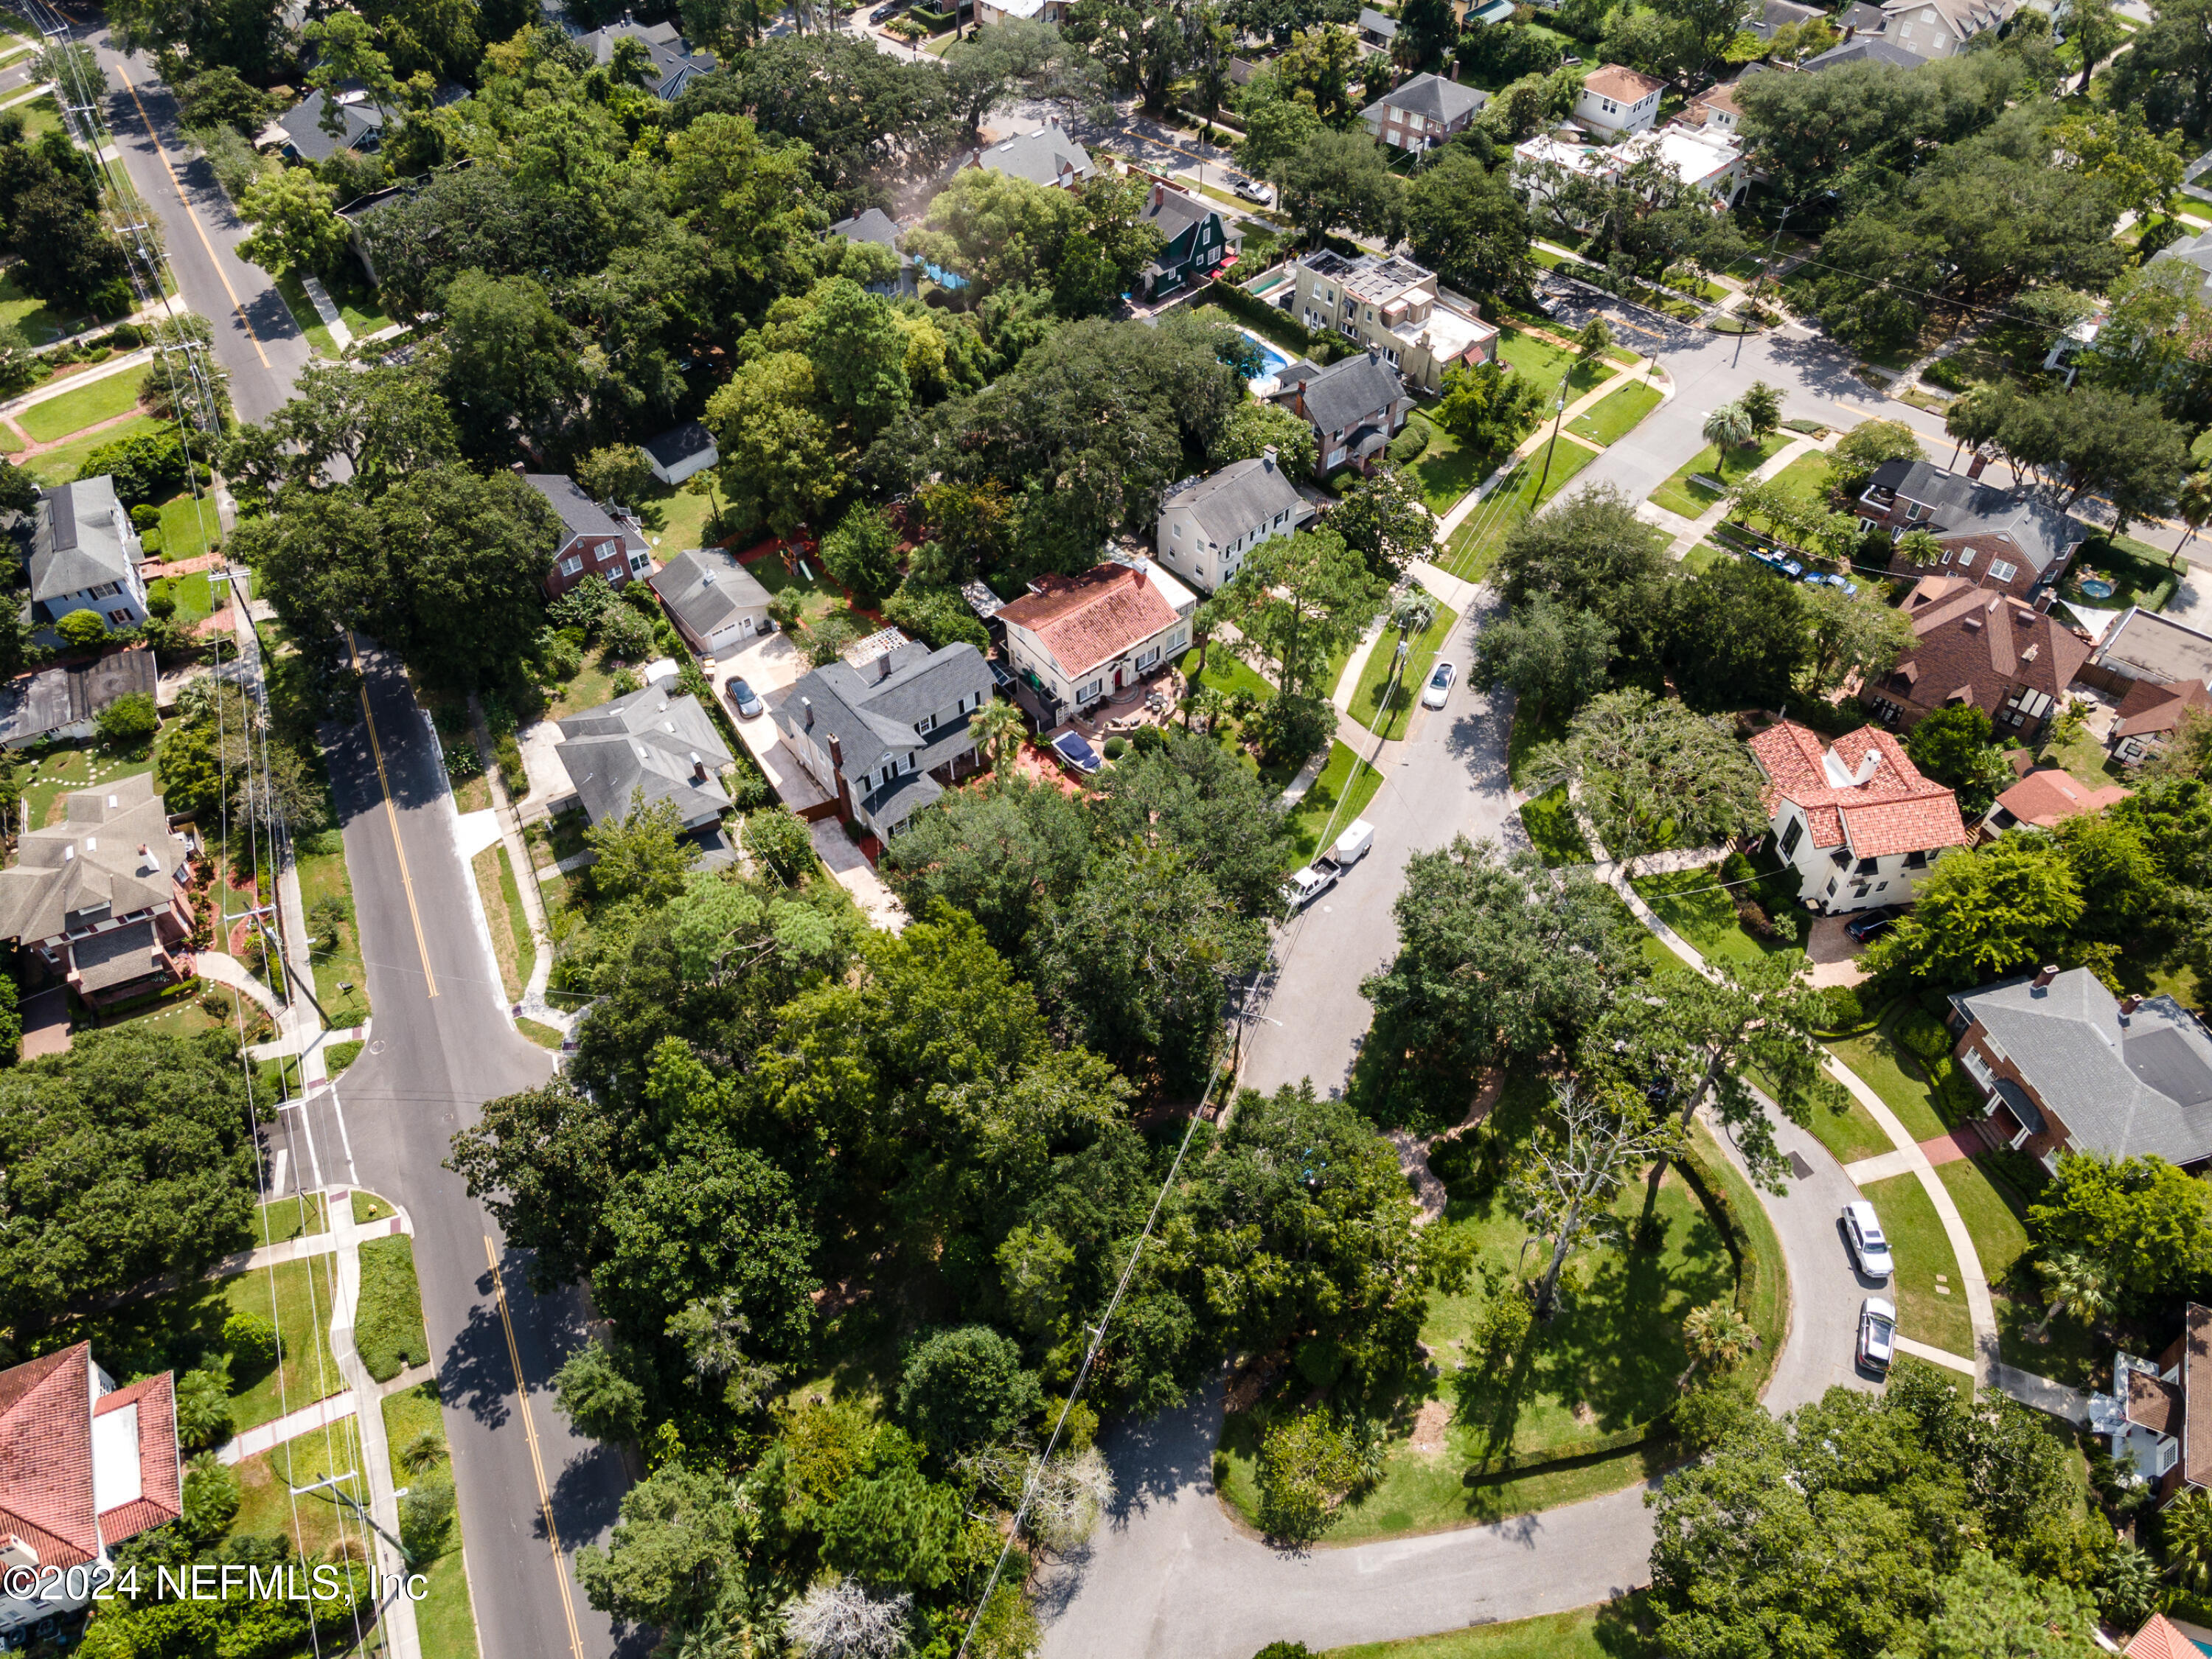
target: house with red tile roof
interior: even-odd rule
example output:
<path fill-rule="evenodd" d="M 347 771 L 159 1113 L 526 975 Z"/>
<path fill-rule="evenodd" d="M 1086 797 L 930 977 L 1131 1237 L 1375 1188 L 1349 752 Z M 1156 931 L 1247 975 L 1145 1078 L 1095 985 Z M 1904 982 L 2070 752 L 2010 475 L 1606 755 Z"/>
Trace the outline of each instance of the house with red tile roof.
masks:
<path fill-rule="evenodd" d="M 1171 664 L 1190 643 L 1190 617 L 1198 602 L 1191 591 L 1149 558 L 1103 563 L 1077 576 L 1046 575 L 1031 583 L 1030 593 L 999 609 L 994 619 L 1005 625 L 1006 653 L 1016 678 L 1041 702 L 1050 725 L 1094 705 Z"/>
<path fill-rule="evenodd" d="M 2124 763 L 2140 763 L 2166 747 L 2185 719 L 2193 714 L 2199 720 L 2212 716 L 2212 695 L 2203 679 L 2190 679 L 2162 684 L 2142 678 L 2132 680 L 2118 709 L 2118 718 L 2107 740 L 2111 754 Z"/>
<path fill-rule="evenodd" d="M 68 1569 L 104 1563 L 115 1545 L 181 1515 L 181 1480 L 173 1374 L 165 1372 L 120 1389 L 93 1360 L 88 1342 L 0 1371 L 0 1568 Z M 71 1599 L 65 1583 L 36 1600 L 0 1596 L 0 1642 L 48 1617 L 88 1605 L 90 1593 Z"/>
<path fill-rule="evenodd" d="M 2050 611 L 2007 592 L 1993 591 L 1954 575 L 1924 575 L 1908 596 L 1904 608 L 1915 633 L 1915 642 L 1890 672 L 1861 691 L 1862 697 L 1886 724 L 1909 728 L 1938 708 L 1973 705 L 1986 713 L 1998 734 L 2033 738 L 2063 707 L 2068 687 L 2090 655 L 2091 643 Z"/>
<path fill-rule="evenodd" d="M 1962 821 L 1952 791 L 1921 775 L 1894 736 L 1869 726 L 1830 743 L 1803 725 L 1785 720 L 1753 735 L 1748 745 L 1767 785 L 1764 797 L 1778 855 L 1799 874 L 1799 899 L 1820 913 L 1832 915 L 1909 901 L 1914 889 L 1947 848 L 1970 846 L 1972 837 Z"/>
<path fill-rule="evenodd" d="M 2203 1659 L 2204 1651 L 2181 1628 L 2162 1613 L 2154 1613 L 2123 1650 L 2128 1659 Z"/>
<path fill-rule="evenodd" d="M 2103 810 L 2128 798 L 2132 792 L 2119 784 L 2094 788 L 2082 784 L 2060 768 L 2044 768 L 2031 771 L 1998 797 L 1978 828 L 1982 840 L 1991 840 L 2006 830 L 2024 824 L 2047 830 L 2072 817 Z"/>

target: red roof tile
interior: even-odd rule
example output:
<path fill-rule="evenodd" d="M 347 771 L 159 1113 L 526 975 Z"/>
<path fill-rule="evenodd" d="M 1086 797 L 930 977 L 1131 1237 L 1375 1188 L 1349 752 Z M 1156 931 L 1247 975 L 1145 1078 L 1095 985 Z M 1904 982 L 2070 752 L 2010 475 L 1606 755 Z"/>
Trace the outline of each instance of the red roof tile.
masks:
<path fill-rule="evenodd" d="M 2061 769 L 2048 768 L 2029 773 L 1997 798 L 1996 804 L 2021 822 L 2047 828 L 2080 814 L 2103 810 L 2127 798 L 2131 792 L 2118 784 L 2090 790 Z"/>
<path fill-rule="evenodd" d="M 89 1345 L 82 1343 L 0 1373 L 0 1539 L 17 1535 L 37 1552 L 40 1566 L 91 1563 L 103 1547 L 178 1517 L 182 1505 L 173 1377 L 166 1372 L 93 1400 L 96 1380 Z M 137 1407 L 139 1497 L 96 1516 L 92 1419 L 134 1405 Z"/>
<path fill-rule="evenodd" d="M 1860 858 L 1968 844 L 1971 839 L 1960 818 L 1953 792 L 1922 776 L 1893 736 L 1869 726 L 1836 740 L 1832 751 L 1846 781 L 1838 783 L 1826 767 L 1831 750 L 1814 732 L 1788 720 L 1753 736 L 1749 744 L 1769 782 L 1764 803 L 1771 817 L 1778 801 L 1788 799 L 1804 811 L 1816 847 L 1847 846 Z M 1864 782 L 1852 782 L 1870 754 L 1875 763 Z"/>
<path fill-rule="evenodd" d="M 140 1495 L 138 1498 L 100 1512 L 99 1520 L 102 1537 L 110 1545 L 179 1517 L 181 1511 L 181 1474 L 173 1374 L 165 1372 L 110 1392 L 96 1403 L 93 1414 L 94 1419 L 132 1405 L 137 1408 Z"/>
<path fill-rule="evenodd" d="M 2161 1613 L 2154 1613 L 2123 1650 L 2129 1659 L 2204 1659 L 2201 1651 L 2185 1634 Z"/>
<path fill-rule="evenodd" d="M 1036 591 L 1000 608 L 996 616 L 1000 622 L 1024 628 L 1035 635 L 1071 679 L 1112 660 L 1174 623 L 1177 613 L 1158 584 L 1136 568 L 1109 562 L 1074 577 L 1048 575 L 1032 584 Z"/>

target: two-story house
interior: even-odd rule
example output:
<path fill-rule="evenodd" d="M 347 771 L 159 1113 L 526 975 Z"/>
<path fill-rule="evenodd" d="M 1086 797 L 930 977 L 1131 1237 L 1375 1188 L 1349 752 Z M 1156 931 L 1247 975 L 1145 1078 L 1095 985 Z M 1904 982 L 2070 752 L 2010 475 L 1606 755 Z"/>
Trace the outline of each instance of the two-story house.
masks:
<path fill-rule="evenodd" d="M 143 550 L 127 510 L 118 501 L 111 477 L 102 476 L 42 489 L 35 511 L 29 567 L 33 619 L 53 623 L 76 611 L 89 611 L 113 631 L 143 625 L 148 617 L 146 586 L 140 569 Z"/>
<path fill-rule="evenodd" d="M 87 1607 L 106 1577 L 82 1570 L 107 1566 L 116 1547 L 140 1534 L 181 1518 L 182 1480 L 173 1371 L 164 1371 L 120 1388 L 93 1359 L 89 1343 L 82 1342 L 0 1371 L 0 1648 L 22 1648 L 36 1625 Z"/>
<path fill-rule="evenodd" d="M 617 44 L 625 39 L 635 40 L 643 48 L 653 78 L 645 84 L 661 100 L 672 101 L 696 78 L 714 72 L 718 64 L 711 53 L 692 52 L 672 21 L 641 26 L 626 12 L 621 20 L 580 36 L 576 42 L 602 67 L 611 65 Z"/>
<path fill-rule="evenodd" d="M 1881 6 L 1855 0 L 1831 19 L 1844 33 L 1846 44 L 1869 36 L 1909 54 L 1918 62 L 1954 56 L 1977 36 L 2001 27 L 2018 11 L 2020 0 L 1889 0 Z"/>
<path fill-rule="evenodd" d="M 1159 562 L 1205 592 L 1212 592 L 1231 579 L 1252 550 L 1272 537 L 1291 533 L 1312 517 L 1316 509 L 1297 491 L 1270 445 L 1260 457 L 1230 463 L 1212 474 L 1187 478 L 1173 485 L 1162 501 L 1154 544 Z"/>
<path fill-rule="evenodd" d="M 592 826 L 622 822 L 635 805 L 673 802 L 681 828 L 687 832 L 715 824 L 732 804 L 720 775 L 734 762 L 713 721 L 694 696 L 670 692 L 671 681 L 663 681 L 556 721 L 562 738 L 555 750 Z"/>
<path fill-rule="evenodd" d="M 1031 582 L 1029 593 L 1000 608 L 994 619 L 1005 629 L 1005 650 L 1012 671 L 1040 707 L 1048 726 L 1170 665 L 1191 642 L 1189 619 L 1198 602 L 1190 590 L 1151 560 L 1104 562 L 1077 576 L 1048 574 Z"/>
<path fill-rule="evenodd" d="M 1077 189 L 1097 173 L 1097 165 L 1086 149 L 1065 132 L 1057 116 L 1053 116 L 1041 127 L 1028 134 L 1018 134 L 972 153 L 968 164 L 1021 178 L 1047 188 Z"/>
<path fill-rule="evenodd" d="M 1735 82 L 1717 84 L 1691 100 L 1675 121 L 1683 127 L 1717 135 L 1734 137 L 1739 133 L 1742 112 L 1737 96 Z M 1808 8 L 1790 4 L 1790 0 L 1769 0 L 1770 7 L 1785 7 L 1790 12 L 1804 12 L 1810 15 L 1820 15 Z"/>
<path fill-rule="evenodd" d="M 1828 743 L 1810 729 L 1786 719 L 1753 735 L 1748 746 L 1767 784 L 1763 797 L 1778 855 L 1798 875 L 1798 900 L 1822 914 L 1832 915 L 1907 902 L 1943 850 L 1972 843 L 1952 791 L 1921 775 L 1894 737 L 1870 726 Z"/>
<path fill-rule="evenodd" d="M 1732 204 L 1746 185 L 1747 166 L 1742 143 L 1717 114 L 1700 125 L 1678 125 L 1640 132 L 1623 142 L 1600 144 L 1569 143 L 1553 134 L 1541 134 L 1515 145 L 1512 181 L 1533 207 L 1548 206 L 1577 176 L 1610 185 L 1620 181 L 1642 161 L 1656 161 L 1674 178 L 1725 204 Z"/>
<path fill-rule="evenodd" d="M 1212 271 L 1236 258 L 1243 239 L 1215 206 L 1201 198 L 1156 181 L 1139 221 L 1159 230 L 1165 242 L 1159 254 L 1140 273 L 1140 283 L 1146 297 L 1160 296 Z"/>
<path fill-rule="evenodd" d="M 1379 349 L 1372 348 L 1321 369 L 1304 358 L 1281 371 L 1270 401 L 1297 414 L 1316 430 L 1318 446 L 1317 470 L 1324 475 L 1350 463 L 1366 472 L 1410 414 L 1413 404 L 1397 368 L 1384 361 Z"/>
<path fill-rule="evenodd" d="M 1981 587 L 1959 577 L 1928 576 L 1917 584 L 1905 607 L 1915 635 L 1914 643 L 1890 672 L 1861 690 L 1862 698 L 1886 724 L 1910 728 L 1927 714 L 1943 708 L 1972 706 L 1984 710 L 1999 733 L 2033 738 L 2064 706 L 2067 688 L 2090 654 L 2090 643 L 2047 609 L 2039 608 L 2006 592 Z"/>
<path fill-rule="evenodd" d="M 866 242 L 884 247 L 898 259 L 898 268 L 895 278 L 866 283 L 867 291 L 884 297 L 913 297 L 918 289 L 915 259 L 898 246 L 900 226 L 879 208 L 871 207 L 859 214 L 831 224 L 827 234 L 854 242 Z"/>
<path fill-rule="evenodd" d="M 2212 1489 L 2212 1310 L 2191 1301 L 2185 1307 L 2183 1333 L 2154 1359 L 2115 1351 L 2112 1393 L 2093 1392 L 2089 1400 L 2089 1426 L 2123 1470 L 2129 1468 L 2152 1489 L 2160 1508 L 2187 1491 Z M 2124 1650 L 2128 1659 L 2191 1659 L 2204 1650 L 2159 1614 Z"/>
<path fill-rule="evenodd" d="M 684 551 L 647 580 L 688 644 L 702 656 L 725 656 L 765 631 L 771 596 L 763 585 L 732 555 L 720 547 Z"/>
<path fill-rule="evenodd" d="M 857 667 L 840 660 L 816 668 L 777 697 L 770 713 L 781 740 L 811 778 L 837 801 L 839 816 L 884 842 L 907 827 L 917 812 L 942 798 L 944 786 L 977 771 L 983 763 L 969 726 L 974 714 L 991 696 L 990 665 L 971 644 L 959 643 L 935 649 L 908 641 Z"/>
<path fill-rule="evenodd" d="M 1497 328 L 1442 299 L 1436 274 L 1402 257 L 1363 254 L 1352 258 L 1326 249 L 1303 256 L 1294 264 L 1291 309 L 1310 331 L 1335 332 L 1376 353 L 1425 394 L 1437 394 L 1448 368 L 1496 360 L 1498 336 Z"/>
<path fill-rule="evenodd" d="M 1368 131 L 1380 141 L 1401 150 L 1419 152 L 1437 148 L 1467 129 L 1488 100 L 1489 94 L 1431 72 L 1412 77 L 1361 112 Z"/>
<path fill-rule="evenodd" d="M 1903 553 L 1893 555 L 1890 574 L 1908 579 L 1935 573 L 2028 598 L 2040 587 L 2055 586 L 2092 528 L 2041 499 L 1983 483 L 1978 458 L 1966 474 L 1954 473 L 1922 459 L 1883 462 L 1871 475 L 1855 507 L 1862 532 L 1881 529 L 1896 539 L 1916 529 L 1934 534 L 1942 550 L 1934 567 L 1921 567 Z"/>
<path fill-rule="evenodd" d="M 617 520 L 606 507 L 596 502 L 568 475 L 524 474 L 525 481 L 550 503 L 561 522 L 560 536 L 544 584 L 548 598 L 557 598 L 591 574 L 599 574 L 610 586 L 621 587 L 635 576 L 647 575 L 653 567 L 649 545 L 635 520 Z"/>
<path fill-rule="evenodd" d="M 2160 684 L 2140 678 L 2131 682 L 2117 711 L 2118 715 L 2106 743 L 2113 757 L 2125 763 L 2141 763 L 2167 747 L 2185 720 L 2212 720 L 2212 694 L 2203 678 Z"/>
<path fill-rule="evenodd" d="M 124 1000 L 190 977 L 192 960 L 188 946 L 193 922 L 186 843 L 170 829 L 166 806 L 149 774 L 66 795 L 64 822 L 23 832 L 15 864 L 0 872 L 0 938 L 34 953 L 86 1001 L 96 1004 Z"/>
<path fill-rule="evenodd" d="M 2053 1170 L 2060 1152 L 2099 1153 L 2116 1159 L 2148 1154 L 2192 1170 L 2212 1161 L 2212 1032 L 2171 996 L 2116 996 L 2087 969 L 2045 966 L 2035 973 L 1951 995 L 1956 1056 L 1984 1096 L 1990 1127 L 2001 1141 L 2027 1152 Z"/>
<path fill-rule="evenodd" d="M 1587 130 L 1606 137 L 1643 131 L 1655 124 L 1664 82 L 1620 65 L 1605 64 L 1589 73 L 1578 93 L 1573 111 L 1574 120 Z"/>

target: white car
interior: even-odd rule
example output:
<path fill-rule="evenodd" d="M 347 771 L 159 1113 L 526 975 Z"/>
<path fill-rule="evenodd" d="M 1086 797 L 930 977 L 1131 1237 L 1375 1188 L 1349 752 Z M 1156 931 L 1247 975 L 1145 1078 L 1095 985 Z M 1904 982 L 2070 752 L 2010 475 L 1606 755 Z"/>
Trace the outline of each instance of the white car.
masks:
<path fill-rule="evenodd" d="M 1334 885 L 1338 878 L 1338 871 L 1333 866 L 1322 870 L 1310 866 L 1295 872 L 1280 888 L 1281 896 L 1293 915 L 1301 910 Z"/>
<path fill-rule="evenodd" d="M 1887 1371 L 1894 1357 L 1897 1332 L 1896 1309 L 1888 1300 L 1870 1297 L 1863 1302 L 1858 1330 L 1856 1357 L 1859 1363 L 1875 1370 Z"/>
<path fill-rule="evenodd" d="M 1455 665 L 1449 662 L 1438 662 L 1429 678 L 1422 696 L 1423 706 L 1431 708 L 1440 708 L 1443 707 L 1455 680 L 1456 672 Z"/>
<path fill-rule="evenodd" d="M 1872 1278 L 1881 1280 L 1889 1278 L 1894 1270 L 1893 1259 L 1873 1205 L 1861 1199 L 1845 1206 L 1843 1214 L 1844 1229 L 1852 1254 L 1861 1272 Z"/>

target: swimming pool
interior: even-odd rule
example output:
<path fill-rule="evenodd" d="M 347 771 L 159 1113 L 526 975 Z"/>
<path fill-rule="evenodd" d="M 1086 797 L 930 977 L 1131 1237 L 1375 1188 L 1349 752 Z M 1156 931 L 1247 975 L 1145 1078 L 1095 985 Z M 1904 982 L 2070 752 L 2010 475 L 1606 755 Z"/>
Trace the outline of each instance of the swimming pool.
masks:
<path fill-rule="evenodd" d="M 1281 372 L 1291 366 L 1295 360 L 1281 348 L 1249 330 L 1240 328 L 1237 331 L 1258 348 L 1262 358 L 1262 372 L 1248 379 L 1248 385 L 1255 397 L 1266 397 L 1276 390 Z"/>

